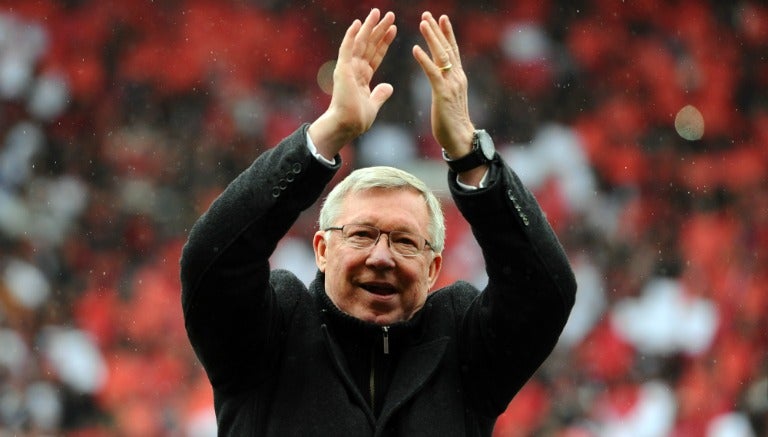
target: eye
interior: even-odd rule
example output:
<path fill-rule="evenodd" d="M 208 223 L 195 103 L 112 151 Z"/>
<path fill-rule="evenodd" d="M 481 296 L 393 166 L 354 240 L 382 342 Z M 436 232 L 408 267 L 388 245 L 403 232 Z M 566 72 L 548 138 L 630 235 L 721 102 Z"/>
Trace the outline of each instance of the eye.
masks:
<path fill-rule="evenodd" d="M 363 226 L 350 226 L 347 231 L 347 238 L 354 241 L 364 241 L 375 240 L 377 237 L 378 231 L 374 228 Z"/>
<path fill-rule="evenodd" d="M 391 232 L 390 235 L 393 244 L 396 244 L 404 248 L 415 249 L 419 249 L 419 240 L 417 236 L 409 233 L 401 232 Z"/>

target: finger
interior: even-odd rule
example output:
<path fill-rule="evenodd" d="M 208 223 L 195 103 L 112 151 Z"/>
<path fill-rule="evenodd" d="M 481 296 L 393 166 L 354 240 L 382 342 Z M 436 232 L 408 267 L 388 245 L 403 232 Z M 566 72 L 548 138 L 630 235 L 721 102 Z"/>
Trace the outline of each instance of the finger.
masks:
<path fill-rule="evenodd" d="M 376 108 L 376 113 L 380 109 L 393 93 L 393 88 L 391 84 L 387 83 L 378 83 L 371 92 L 370 98 Z"/>
<path fill-rule="evenodd" d="M 348 27 L 346 32 L 340 45 L 339 52 L 339 61 L 349 59 L 352 54 L 354 43 L 355 38 L 360 29 L 362 23 L 361 23 L 359 19 L 355 19 L 352 24 Z"/>
<path fill-rule="evenodd" d="M 419 45 L 414 45 L 412 52 L 414 57 L 419 64 L 422 69 L 429 80 L 434 86 L 440 75 L 441 71 L 435 64 L 426 52 Z"/>
<path fill-rule="evenodd" d="M 381 63 L 396 35 L 397 29 L 395 25 L 391 25 L 386 32 L 382 37 L 370 61 L 370 65 L 374 71 L 377 70 Z"/>
<path fill-rule="evenodd" d="M 373 29 L 380 17 L 380 10 L 374 7 L 367 16 L 355 38 L 355 43 L 353 47 L 353 55 L 360 56 L 364 56 L 367 51 L 370 38 Z"/>
<path fill-rule="evenodd" d="M 458 45 L 452 25 L 448 16 L 446 15 L 442 15 L 439 21 L 440 27 L 444 36 L 445 36 L 452 51 L 452 60 L 455 66 L 461 66 L 461 59 Z"/>
<path fill-rule="evenodd" d="M 451 54 L 452 51 L 448 41 L 442 33 L 437 23 L 429 12 L 425 12 L 422 17 L 422 21 L 419 28 L 427 43 L 433 60 L 437 67 L 441 67 L 452 63 Z"/>
<path fill-rule="evenodd" d="M 438 69 L 451 63 L 448 51 L 444 50 L 437 41 L 436 35 L 435 35 L 433 30 L 426 21 L 420 24 L 420 29 L 425 38 L 431 57 L 429 59 L 434 69 Z"/>
<path fill-rule="evenodd" d="M 447 52 L 451 51 L 452 47 L 448 38 L 441 26 L 431 13 L 427 11 L 423 15 L 423 19 L 428 23 L 431 30 L 439 47 Z M 442 17 L 447 17 L 444 15 L 440 18 L 443 19 Z"/>
<path fill-rule="evenodd" d="M 365 55 L 364 55 L 366 59 L 373 59 L 377 53 L 383 40 L 384 40 L 391 31 L 395 18 L 394 14 L 391 11 L 386 13 L 382 19 L 374 26 L 369 37 Z"/>

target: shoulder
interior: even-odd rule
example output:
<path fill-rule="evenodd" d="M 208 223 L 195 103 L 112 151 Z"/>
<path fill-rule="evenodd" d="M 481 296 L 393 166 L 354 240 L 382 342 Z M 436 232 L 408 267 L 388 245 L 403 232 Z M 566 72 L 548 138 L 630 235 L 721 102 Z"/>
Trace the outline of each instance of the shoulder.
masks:
<path fill-rule="evenodd" d="M 432 307 L 444 310 L 448 309 L 457 313 L 463 313 L 481 293 L 477 288 L 468 282 L 460 280 L 450 285 L 430 293 L 427 299 L 427 303 Z"/>
<path fill-rule="evenodd" d="M 303 299 L 310 299 L 310 294 L 306 285 L 298 276 L 289 270 L 281 269 L 275 269 L 270 272 L 269 283 L 273 293 L 276 298 L 282 305 L 295 303 Z"/>
<path fill-rule="evenodd" d="M 270 284 L 274 287 L 295 287 L 306 288 L 303 282 L 299 279 L 297 275 L 290 271 L 285 269 L 275 269 L 270 272 Z"/>

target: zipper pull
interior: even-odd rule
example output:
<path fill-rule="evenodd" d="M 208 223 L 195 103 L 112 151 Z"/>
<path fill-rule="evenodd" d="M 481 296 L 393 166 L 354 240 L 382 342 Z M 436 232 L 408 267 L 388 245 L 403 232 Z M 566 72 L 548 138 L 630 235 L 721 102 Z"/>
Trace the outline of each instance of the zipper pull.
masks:
<path fill-rule="evenodd" d="M 389 340 L 388 331 L 389 327 L 388 326 L 384 326 L 382 327 L 383 333 L 383 351 L 384 355 L 389 354 Z"/>

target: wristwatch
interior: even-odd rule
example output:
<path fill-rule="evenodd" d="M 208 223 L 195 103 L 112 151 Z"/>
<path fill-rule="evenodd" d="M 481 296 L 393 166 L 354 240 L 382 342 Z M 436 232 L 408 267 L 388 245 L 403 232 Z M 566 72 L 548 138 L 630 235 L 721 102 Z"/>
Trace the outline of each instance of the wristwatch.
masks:
<path fill-rule="evenodd" d="M 479 129 L 474 132 L 473 136 L 472 149 L 469 154 L 455 160 L 450 158 L 447 153 L 443 149 L 443 157 L 448 165 L 454 172 L 459 173 L 472 169 L 489 162 L 493 159 L 495 152 L 494 144 L 489 134 L 484 129 Z"/>

